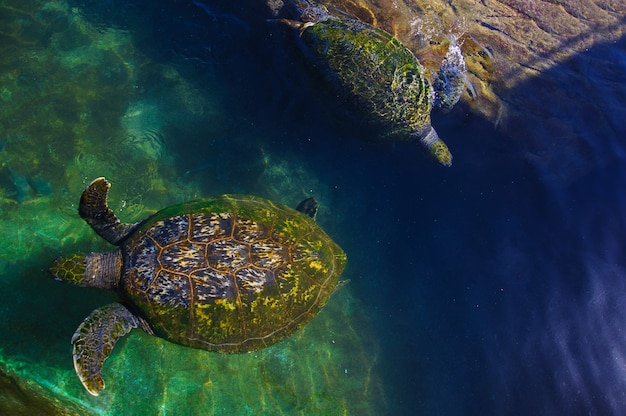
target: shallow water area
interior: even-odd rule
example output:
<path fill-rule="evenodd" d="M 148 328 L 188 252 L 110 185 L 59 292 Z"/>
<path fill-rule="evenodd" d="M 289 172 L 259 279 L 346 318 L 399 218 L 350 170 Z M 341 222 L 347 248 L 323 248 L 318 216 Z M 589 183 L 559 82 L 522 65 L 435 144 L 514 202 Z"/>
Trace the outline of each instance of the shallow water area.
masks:
<path fill-rule="evenodd" d="M 325 415 L 624 414 L 626 342 L 623 331 L 626 294 L 624 168 L 626 43 L 618 11 L 612 11 L 611 29 L 596 38 L 574 36 L 558 24 L 544 33 L 544 47 L 558 37 L 579 40 L 514 79 L 504 77 L 513 66 L 505 51 L 524 59 L 538 55 L 538 47 L 517 40 L 510 51 L 502 40 L 511 20 L 487 19 L 467 2 L 424 7 L 367 2 L 347 2 L 361 19 L 384 26 L 406 42 L 421 47 L 451 31 L 469 35 L 496 60 L 490 73 L 501 78 L 478 90 L 487 103 L 467 96 L 449 114 L 433 113 L 433 125 L 454 153 L 454 165 L 446 170 L 408 143 L 365 144 L 359 126 L 338 127 L 328 114 L 334 106 L 315 96 L 320 84 L 308 72 L 288 28 L 273 21 L 264 3 L 201 1 L 184 2 L 0 0 L 0 10 L 0 324 L 0 414 Z M 312 195 L 321 203 L 316 221 L 348 253 L 348 265 L 343 277 L 350 280 L 303 330 L 269 348 L 242 355 L 219 354 L 182 347 L 135 330 L 119 342 L 104 367 L 105 390 L 96 398 L 85 392 L 72 368 L 70 339 L 77 326 L 93 309 L 116 300 L 115 294 L 52 281 L 45 269 L 57 255 L 110 248 L 77 216 L 77 204 L 84 185 L 100 175 L 112 182 L 110 206 L 123 221 L 137 221 L 169 204 L 220 193 L 256 194 L 292 206 Z M 523 9 L 520 2 L 500 2 L 497 11 L 516 10 L 526 23 L 548 21 L 539 9 Z M 494 97 L 505 100 L 510 110 L 498 126 Z M 433 47 L 431 59 L 434 64 L 441 51 Z M 594 21 L 581 19 L 579 29 Z M 410 36 L 411 27 L 423 37 Z"/>
<path fill-rule="evenodd" d="M 224 115 L 220 100 L 227 100 L 228 90 L 214 80 L 212 69 L 202 65 L 198 79 L 188 78 L 189 73 L 199 73 L 191 60 L 168 54 L 172 62 L 159 60 L 160 50 L 140 47 L 140 35 L 123 27 L 87 17 L 81 8 L 62 2 L 2 2 L 2 100 L 1 183 L 2 247 L 0 254 L 3 292 L 2 359 L 0 410 L 15 414 L 31 414 L 36 409 L 42 414 L 204 414 L 208 412 L 236 414 L 292 414 L 293 408 L 302 414 L 331 413 L 338 409 L 353 413 L 369 412 L 367 402 L 383 396 L 381 384 L 372 374 L 378 353 L 375 344 L 355 350 L 348 347 L 368 335 L 368 325 L 349 320 L 361 306 L 347 289 L 335 296 L 336 300 L 312 325 L 285 342 L 254 354 L 225 356 L 184 348 L 147 335 L 133 334 L 119 345 L 105 368 L 106 394 L 94 399 L 80 385 L 72 367 L 69 340 L 75 328 L 92 309 L 115 299 L 113 294 L 66 286 L 51 279 L 45 269 L 56 256 L 76 251 L 109 249 L 76 214 L 81 189 L 94 177 L 104 175 L 114 184 L 109 204 L 124 221 L 136 221 L 169 204 L 221 192 L 256 193 L 294 206 L 316 188 L 323 203 L 329 198 L 322 184 L 296 156 L 288 161 L 267 146 L 271 139 L 256 140 L 250 129 L 235 129 L 240 115 Z M 320 222 L 329 218 L 328 213 L 320 213 Z M 348 401 L 347 397 L 361 397 L 357 402 Z"/>

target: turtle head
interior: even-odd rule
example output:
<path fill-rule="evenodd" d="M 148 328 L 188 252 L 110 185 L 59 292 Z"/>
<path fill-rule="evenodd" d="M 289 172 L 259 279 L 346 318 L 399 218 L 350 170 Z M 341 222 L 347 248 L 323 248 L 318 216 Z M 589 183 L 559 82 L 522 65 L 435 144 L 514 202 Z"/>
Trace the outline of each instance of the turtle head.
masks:
<path fill-rule="evenodd" d="M 103 253 L 90 253 L 85 255 L 77 254 L 59 258 L 49 267 L 49 271 L 55 279 L 81 286 L 95 287 L 107 289 L 112 289 L 116 287 L 121 276 L 122 266 L 122 260 L 120 250 Z"/>
<path fill-rule="evenodd" d="M 63 281 L 78 285 L 82 285 L 86 268 L 86 260 L 84 255 L 75 254 L 67 257 L 61 257 L 55 260 L 49 268 L 50 274 L 57 280 Z"/>

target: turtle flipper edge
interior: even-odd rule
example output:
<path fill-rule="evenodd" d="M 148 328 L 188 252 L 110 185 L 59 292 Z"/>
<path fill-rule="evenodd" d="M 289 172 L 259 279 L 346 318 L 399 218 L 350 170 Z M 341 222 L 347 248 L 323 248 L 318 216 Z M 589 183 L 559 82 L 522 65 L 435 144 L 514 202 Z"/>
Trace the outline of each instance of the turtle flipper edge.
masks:
<path fill-rule="evenodd" d="M 113 303 L 106 306 L 96 309 L 83 321 L 74 334 L 72 338 L 74 368 L 82 384 L 91 395 L 98 396 L 100 391 L 105 387 L 102 375 L 103 362 L 108 358 L 116 342 L 134 328 L 140 328 L 153 335 L 153 332 L 146 321 L 132 313 L 120 303 Z"/>
<path fill-rule="evenodd" d="M 99 177 L 91 182 L 83 192 L 80 201 L 79 210 L 79 214 L 94 230 L 99 235 L 109 242 L 116 245 L 132 232 L 136 228 L 137 224 L 122 224 L 112 210 L 108 207 L 107 200 L 108 191 L 111 185 L 104 177 Z"/>

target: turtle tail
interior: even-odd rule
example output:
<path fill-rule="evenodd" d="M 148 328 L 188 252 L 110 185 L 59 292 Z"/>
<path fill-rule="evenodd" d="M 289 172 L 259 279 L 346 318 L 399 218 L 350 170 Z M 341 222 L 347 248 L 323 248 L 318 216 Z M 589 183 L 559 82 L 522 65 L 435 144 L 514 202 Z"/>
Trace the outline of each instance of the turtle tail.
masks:
<path fill-rule="evenodd" d="M 450 151 L 444 141 L 440 139 L 437 133 L 431 125 L 428 125 L 425 133 L 419 134 L 419 142 L 427 151 L 430 155 L 443 165 L 448 167 L 452 165 L 452 156 Z"/>
<path fill-rule="evenodd" d="M 90 253 L 86 255 L 75 254 L 70 256 L 58 258 L 49 268 L 49 271 L 55 279 L 82 286 L 95 287 L 107 289 L 112 289 L 116 287 L 121 276 L 122 264 L 122 258 L 120 250 L 102 253 Z"/>

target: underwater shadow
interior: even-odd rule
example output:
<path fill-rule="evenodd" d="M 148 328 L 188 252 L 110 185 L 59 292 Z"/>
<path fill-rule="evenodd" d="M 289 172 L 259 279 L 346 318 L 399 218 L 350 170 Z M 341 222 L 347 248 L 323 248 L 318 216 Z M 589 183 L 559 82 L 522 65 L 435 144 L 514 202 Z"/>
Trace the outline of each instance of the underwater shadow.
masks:
<path fill-rule="evenodd" d="M 601 43 L 520 84 L 511 94 L 528 96 L 527 105 L 542 112 L 522 111 L 499 128 L 460 105 L 450 115 L 434 114 L 433 124 L 455 155 L 453 167 L 445 170 L 430 163 L 408 144 L 368 145 L 349 138 L 325 142 L 333 151 L 310 156 L 319 167 L 329 156 L 335 168 L 322 173 L 344 193 L 335 206 L 342 228 L 352 230 L 351 235 L 338 235 L 349 257 L 348 273 L 356 296 L 366 302 L 377 329 L 383 356 L 375 370 L 385 381 L 389 414 L 621 414 L 624 409 L 619 393 L 624 389 L 621 363 L 626 359 L 626 338 L 622 335 L 626 266 L 621 253 L 626 233 L 625 199 L 622 190 L 626 177 L 625 159 L 626 114 L 626 37 L 615 42 Z"/>
<path fill-rule="evenodd" d="M 530 210 L 518 213 L 524 225 L 503 238 L 494 262 L 494 276 L 506 271 L 515 277 L 502 278 L 502 288 L 512 295 L 496 311 L 481 332 L 490 342 L 484 345 L 492 379 L 497 380 L 492 389 L 492 405 L 496 414 L 620 414 L 624 412 L 622 393 L 625 387 L 622 362 L 626 361 L 626 339 L 623 335 L 626 263 L 621 252 L 626 234 L 625 200 L 622 190 L 626 177 L 625 159 L 626 115 L 626 36 L 614 42 L 601 43 L 522 83 L 512 92 L 511 96 L 521 96 L 529 108 L 542 109 L 541 113 L 519 113 L 505 128 L 508 136 L 520 146 L 521 155 L 530 165 L 542 198 L 520 192 L 518 197 L 536 199 Z"/>

